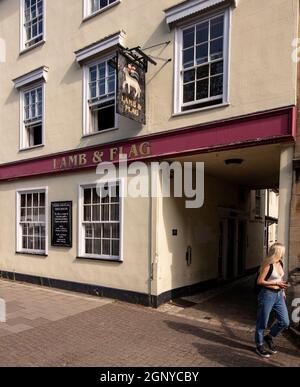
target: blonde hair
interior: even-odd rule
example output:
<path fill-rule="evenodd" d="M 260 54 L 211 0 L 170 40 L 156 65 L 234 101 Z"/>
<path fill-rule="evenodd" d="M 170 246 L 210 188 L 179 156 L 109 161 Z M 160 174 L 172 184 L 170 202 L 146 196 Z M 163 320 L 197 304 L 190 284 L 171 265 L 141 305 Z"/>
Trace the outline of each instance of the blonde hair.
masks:
<path fill-rule="evenodd" d="M 268 266 L 272 264 L 276 263 L 283 260 L 284 259 L 285 251 L 285 247 L 283 244 L 279 243 L 274 243 L 270 248 L 268 254 L 264 260 L 261 266 L 261 272 Z"/>

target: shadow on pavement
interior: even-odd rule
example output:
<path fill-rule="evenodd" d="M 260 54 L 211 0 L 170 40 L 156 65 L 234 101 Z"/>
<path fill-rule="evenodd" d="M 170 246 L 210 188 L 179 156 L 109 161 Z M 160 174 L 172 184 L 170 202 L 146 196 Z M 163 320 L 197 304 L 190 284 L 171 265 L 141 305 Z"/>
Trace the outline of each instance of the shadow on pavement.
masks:
<path fill-rule="evenodd" d="M 210 329 L 204 329 L 193 325 L 166 320 L 165 322 L 168 326 L 170 328 L 182 333 L 192 335 L 211 342 L 215 345 L 201 345 L 197 344 L 200 355 L 207 356 L 211 353 L 213 359 L 219 358 L 218 362 L 222 364 L 222 361 L 226 363 L 230 362 L 233 364 L 245 364 L 245 366 L 264 366 L 266 360 L 257 358 L 256 357 L 254 341 L 247 341 L 238 337 L 234 329 L 226 327 L 225 322 L 221 327 L 226 331 L 225 336 L 223 332 L 216 333 Z M 280 353 L 292 356 L 299 357 L 300 352 L 296 350 L 286 348 L 278 345 L 278 349 Z M 271 367 L 275 367 L 282 366 L 273 360 L 269 360 L 266 366 Z M 230 348 L 225 351 L 220 351 L 220 347 L 216 346 L 219 344 Z M 249 351 L 249 355 L 235 351 L 242 351 Z"/>
<path fill-rule="evenodd" d="M 198 350 L 200 355 L 212 361 L 217 363 L 222 366 L 229 367 L 280 367 L 280 365 L 276 365 L 270 358 L 266 360 L 258 358 L 254 351 L 253 347 L 251 348 L 253 355 L 234 351 L 231 351 L 226 349 L 220 350 L 220 347 L 218 345 L 204 344 L 195 343 L 194 345 Z"/>

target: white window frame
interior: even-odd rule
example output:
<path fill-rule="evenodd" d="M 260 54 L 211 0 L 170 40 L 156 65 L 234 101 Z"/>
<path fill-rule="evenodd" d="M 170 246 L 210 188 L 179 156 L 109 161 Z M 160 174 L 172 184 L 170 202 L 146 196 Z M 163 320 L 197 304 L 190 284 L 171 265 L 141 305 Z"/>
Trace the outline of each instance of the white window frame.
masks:
<path fill-rule="evenodd" d="M 20 143 L 19 145 L 20 151 L 24 150 L 28 150 L 37 148 L 42 147 L 45 145 L 45 82 L 42 81 L 20 89 Z M 31 90 L 33 90 L 38 88 L 41 87 L 42 89 L 42 143 L 38 145 L 32 146 L 27 146 L 27 135 L 24 120 L 24 103 L 25 93 Z"/>
<path fill-rule="evenodd" d="M 84 214 L 84 208 L 83 204 L 84 200 L 84 189 L 96 188 L 100 181 L 89 183 L 84 183 L 78 184 L 78 247 L 77 245 L 78 253 L 78 258 L 100 260 L 118 262 L 123 263 L 123 239 L 124 229 L 123 225 L 124 213 L 124 183 L 123 179 L 117 179 L 115 180 L 108 181 L 102 185 L 110 184 L 109 185 L 119 184 L 119 213 L 120 235 L 120 256 L 118 257 L 105 255 L 85 254 L 85 237 L 83 224 Z"/>
<path fill-rule="evenodd" d="M 232 9 L 227 7 L 227 8 L 221 11 L 206 14 L 205 16 L 195 19 L 189 23 L 185 23 L 175 28 L 174 32 L 175 36 L 174 57 L 175 55 L 174 72 L 174 92 L 173 115 L 182 115 L 204 110 L 212 109 L 229 104 L 229 88 L 230 66 L 230 41 L 231 23 Z M 182 60 L 182 35 L 183 37 L 182 31 L 187 28 L 194 26 L 209 19 L 217 17 L 223 15 L 224 15 L 224 28 L 223 51 L 223 57 L 224 65 L 223 71 L 224 75 L 223 82 L 223 92 L 222 103 L 214 105 L 196 108 L 183 111 L 182 109 L 183 101 L 183 86 L 182 79 L 183 81 Z M 203 100 L 195 101 L 195 105 L 211 101 L 214 99 L 209 97 L 207 100 Z"/>
<path fill-rule="evenodd" d="M 39 255 L 48 256 L 48 224 L 49 220 L 48 215 L 48 187 L 38 187 L 36 188 L 31 188 L 21 189 L 16 191 L 16 251 L 17 253 L 33 255 Z M 31 194 L 33 193 L 45 193 L 45 250 L 28 250 L 22 248 L 22 234 L 20 220 L 21 196 L 23 194 Z"/>
<path fill-rule="evenodd" d="M 117 0 L 114 2 L 108 5 L 93 12 L 92 13 L 91 6 L 91 0 L 83 0 L 83 20 L 88 19 L 100 13 L 104 12 L 109 9 L 115 6 L 121 2 L 123 0 Z"/>
<path fill-rule="evenodd" d="M 90 132 L 91 123 L 90 121 L 91 117 L 89 103 L 88 104 L 89 96 L 89 69 L 93 66 L 113 58 L 114 54 L 110 53 L 112 54 L 100 57 L 95 60 L 88 62 L 83 65 L 83 132 L 82 136 L 84 137 L 96 135 L 115 130 L 119 128 L 119 116 L 116 110 L 117 106 L 116 102 L 117 94 L 117 70 L 115 76 L 115 123 L 114 127 L 110 128 L 100 131 L 96 131 Z"/>
<path fill-rule="evenodd" d="M 26 32 L 24 24 L 25 22 L 25 13 L 24 15 L 25 9 L 25 0 L 20 0 L 20 51 L 21 53 L 25 51 L 27 51 L 37 46 L 38 46 L 46 41 L 46 1 L 48 0 L 43 0 L 43 34 L 42 39 L 38 42 L 28 47 L 26 47 L 27 40 L 26 39 Z"/>

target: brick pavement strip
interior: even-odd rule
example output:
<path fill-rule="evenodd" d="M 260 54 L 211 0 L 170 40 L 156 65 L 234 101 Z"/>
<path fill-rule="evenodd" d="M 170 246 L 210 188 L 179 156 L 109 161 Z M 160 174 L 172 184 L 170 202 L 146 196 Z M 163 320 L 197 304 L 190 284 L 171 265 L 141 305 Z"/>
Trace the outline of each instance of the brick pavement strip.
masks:
<path fill-rule="evenodd" d="M 278 342 L 280 353 L 269 360 L 263 360 L 257 357 L 253 349 L 252 335 L 245 331 L 223 325 L 218 326 L 167 313 L 129 304 L 98 299 L 80 296 L 79 299 L 89 304 L 89 308 L 85 305 L 86 310 L 62 318 L 56 321 L 42 319 L 41 324 L 17 333 L 10 332 L 4 336 L 1 335 L 2 328 L 0 323 L 0 366 L 57 366 L 61 367 L 74 366 L 93 366 L 97 367 L 120 366 L 143 366 L 147 367 L 170 366 L 190 367 L 194 366 L 217 367 L 235 366 L 274 367 L 289 366 L 300 367 L 300 354 L 296 347 L 285 337 L 280 338 Z M 42 289 L 36 288 L 37 293 L 43 293 L 45 298 L 39 302 L 47 303 L 47 298 L 54 299 L 54 291 L 46 295 Z M 67 310 L 69 301 L 71 293 L 65 299 Z M 23 295 L 28 291 L 23 287 Z M 3 285 L 0 281 L 0 293 Z M 13 284 L 17 287 L 23 285 Z"/>

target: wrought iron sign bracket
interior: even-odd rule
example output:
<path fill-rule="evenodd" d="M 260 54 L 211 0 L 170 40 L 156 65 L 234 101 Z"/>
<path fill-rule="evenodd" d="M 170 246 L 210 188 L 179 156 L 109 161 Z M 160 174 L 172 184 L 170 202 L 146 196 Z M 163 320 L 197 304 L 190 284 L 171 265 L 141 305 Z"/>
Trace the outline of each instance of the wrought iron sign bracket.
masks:
<path fill-rule="evenodd" d="M 119 46 L 118 48 L 122 53 L 128 60 L 144 70 L 146 74 L 148 70 L 149 63 L 150 63 L 156 66 L 157 62 L 152 59 L 151 57 L 144 53 L 144 52 L 140 46 L 135 47 L 130 49 Z"/>

